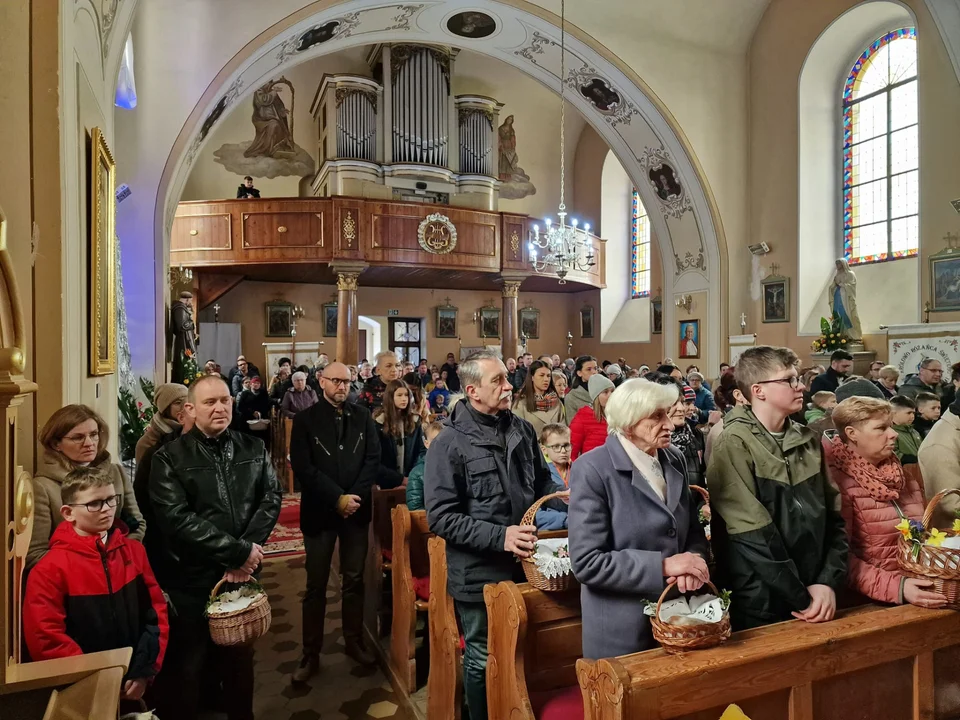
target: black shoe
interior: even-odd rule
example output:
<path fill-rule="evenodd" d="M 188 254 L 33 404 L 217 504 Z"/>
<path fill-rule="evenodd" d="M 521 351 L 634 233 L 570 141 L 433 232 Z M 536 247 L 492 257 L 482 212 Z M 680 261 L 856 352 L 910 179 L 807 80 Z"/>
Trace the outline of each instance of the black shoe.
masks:
<path fill-rule="evenodd" d="M 360 665 L 368 667 L 376 664 L 376 658 L 368 649 L 358 642 L 346 644 L 345 654 Z"/>
<path fill-rule="evenodd" d="M 292 674 L 291 680 L 292 684 L 303 684 L 320 671 L 319 656 L 304 656 L 301 661 L 299 666 Z"/>

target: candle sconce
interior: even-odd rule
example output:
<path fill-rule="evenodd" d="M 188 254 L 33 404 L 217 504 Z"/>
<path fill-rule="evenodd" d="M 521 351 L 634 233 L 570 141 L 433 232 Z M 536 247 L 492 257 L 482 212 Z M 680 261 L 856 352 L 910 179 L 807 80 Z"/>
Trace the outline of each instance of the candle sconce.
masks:
<path fill-rule="evenodd" d="M 572 332 L 568 330 L 566 337 L 567 341 L 567 355 L 569 358 L 572 354 L 573 342 L 573 336 Z"/>
<path fill-rule="evenodd" d="M 691 294 L 682 295 L 677 297 L 675 303 L 676 307 L 681 308 L 688 312 L 690 312 L 692 305 L 693 299 Z"/>

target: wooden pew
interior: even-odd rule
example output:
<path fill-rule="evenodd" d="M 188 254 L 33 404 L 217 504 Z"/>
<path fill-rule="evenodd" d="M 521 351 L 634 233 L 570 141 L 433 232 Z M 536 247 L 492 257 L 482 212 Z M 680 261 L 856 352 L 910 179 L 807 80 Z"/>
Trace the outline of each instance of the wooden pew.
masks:
<path fill-rule="evenodd" d="M 367 562 L 366 586 L 372 590 L 366 594 L 365 620 L 371 639 L 377 640 L 387 635 L 390 631 L 391 619 L 390 586 L 384 584 L 384 574 L 391 569 L 393 537 L 391 513 L 394 507 L 406 502 L 405 487 L 384 490 L 374 487 L 371 498 L 372 512 L 370 555 L 372 562 Z"/>
<path fill-rule="evenodd" d="M 462 652 L 452 597 L 447 593 L 447 565 L 444 539 L 434 536 L 428 540 L 430 571 L 430 597 L 428 605 L 428 618 L 430 653 L 430 662 L 427 686 L 427 720 L 461 720 L 461 713 L 463 697 L 462 678 Z"/>
<path fill-rule="evenodd" d="M 932 720 L 936 718 L 956 718 L 960 712 L 960 612 L 924 610 L 910 605 L 883 608 L 871 605 L 842 612 L 833 622 L 813 625 L 792 621 L 736 633 L 721 647 L 671 656 L 660 649 L 598 661 L 579 660 L 576 668 L 587 720 L 703 720 L 719 718 L 726 707 L 735 702 L 753 720 L 831 720 L 842 718 Z"/>
<path fill-rule="evenodd" d="M 501 582 L 495 585 L 487 585 L 483 591 L 489 620 L 488 640 L 487 691 L 488 713 L 491 718 L 509 718 L 513 720 L 534 720 L 538 718 L 559 718 L 573 720 L 582 716 L 580 690 L 577 684 L 576 663 L 582 656 L 582 632 L 579 588 L 563 593 L 546 593 L 526 583 Z"/>
<path fill-rule="evenodd" d="M 415 651 L 415 636 L 417 612 L 427 613 L 429 605 L 429 582 L 430 572 L 427 542 L 434 535 L 428 530 L 425 510 L 409 511 L 406 505 L 398 505 L 392 509 L 393 533 L 392 545 L 393 557 L 391 570 L 393 615 L 390 645 L 390 669 L 393 682 L 403 694 L 409 695 L 417 690 L 417 682 Z"/>

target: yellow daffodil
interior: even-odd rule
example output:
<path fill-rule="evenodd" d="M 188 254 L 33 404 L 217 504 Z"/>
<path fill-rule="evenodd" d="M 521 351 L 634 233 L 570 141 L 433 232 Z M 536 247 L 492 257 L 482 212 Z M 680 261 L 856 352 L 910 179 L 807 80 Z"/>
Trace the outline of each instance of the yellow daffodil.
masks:
<path fill-rule="evenodd" d="M 929 538 L 927 540 L 925 544 L 936 547 L 940 547 L 946 538 L 946 533 L 936 529 L 931 529 Z"/>
<path fill-rule="evenodd" d="M 899 530 L 904 537 L 909 537 L 910 533 L 910 526 L 908 518 L 904 518 L 894 527 Z"/>
<path fill-rule="evenodd" d="M 953 523 L 952 529 L 954 533 L 960 533 L 960 519 L 955 519 Z"/>

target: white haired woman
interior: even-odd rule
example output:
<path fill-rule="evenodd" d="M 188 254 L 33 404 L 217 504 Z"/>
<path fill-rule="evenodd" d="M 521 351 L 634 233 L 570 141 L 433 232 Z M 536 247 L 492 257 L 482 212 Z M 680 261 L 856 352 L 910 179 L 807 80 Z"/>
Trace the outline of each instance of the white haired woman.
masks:
<path fill-rule="evenodd" d="M 312 406 L 318 402 L 317 394 L 313 389 L 307 386 L 307 374 L 301 371 L 293 373 L 292 380 L 293 385 L 284 396 L 281 405 L 281 412 L 285 418 L 292 418 L 298 413 Z"/>
<path fill-rule="evenodd" d="M 645 601 L 655 601 L 668 582 L 676 581 L 681 592 L 696 590 L 710 578 L 706 563 L 708 547 L 685 477 L 682 454 L 670 445 L 673 424 L 667 414 L 679 397 L 678 387 L 659 385 L 643 379 L 631 379 L 615 390 L 606 403 L 605 414 L 610 434 L 603 446 L 585 455 L 571 466 L 569 522 L 569 546 L 573 570 L 581 585 L 583 657 L 593 659 L 629 654 L 653 647 L 649 621 L 643 611 Z"/>

